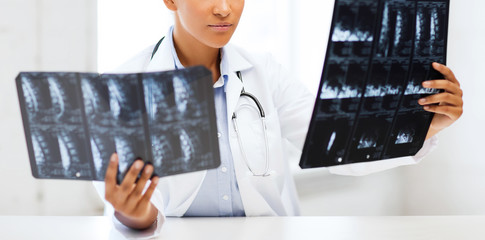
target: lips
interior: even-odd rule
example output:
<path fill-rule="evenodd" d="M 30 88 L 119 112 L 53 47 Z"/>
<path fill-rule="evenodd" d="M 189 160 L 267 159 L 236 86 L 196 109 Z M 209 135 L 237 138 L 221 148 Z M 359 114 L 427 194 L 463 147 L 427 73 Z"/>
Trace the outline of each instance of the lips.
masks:
<path fill-rule="evenodd" d="M 230 29 L 233 25 L 234 24 L 226 23 L 219 23 L 217 24 L 212 24 L 208 25 L 212 30 L 217 31 L 226 31 L 230 30 Z"/>

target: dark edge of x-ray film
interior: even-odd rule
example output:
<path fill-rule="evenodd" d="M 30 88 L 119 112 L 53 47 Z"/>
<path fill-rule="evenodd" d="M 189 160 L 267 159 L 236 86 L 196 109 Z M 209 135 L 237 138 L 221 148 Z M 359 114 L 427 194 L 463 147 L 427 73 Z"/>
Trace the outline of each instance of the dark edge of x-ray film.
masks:
<path fill-rule="evenodd" d="M 203 67 L 194 67 L 185 69 L 165 72 L 123 74 L 107 74 L 62 72 L 21 72 L 16 80 L 32 173 L 35 178 L 57 179 L 103 180 L 112 153 L 117 152 L 119 159 L 119 167 L 117 181 L 121 182 L 127 171 L 136 159 L 142 159 L 145 163 L 154 165 L 154 174 L 159 177 L 219 167 L 220 163 L 211 73 Z M 152 112 L 154 104 L 158 106 L 159 112 Z"/>
<path fill-rule="evenodd" d="M 36 178 L 77 179 L 93 179 L 92 170 L 92 163 L 89 153 L 89 144 L 83 119 L 82 102 L 76 73 L 33 73 L 21 73 L 17 78 L 17 86 L 23 119 L 26 139 L 32 168 L 32 173 Z"/>
<path fill-rule="evenodd" d="M 422 106 L 417 103 L 420 98 L 441 92 L 441 89 L 424 89 L 421 84 L 427 80 L 444 79 L 443 75 L 432 68 L 432 62 L 446 63 L 446 58 L 449 0 L 335 0 L 333 17 L 326 55 L 318 93 L 300 163 L 301 168 L 323 167 L 370 161 L 406 156 L 415 155 L 422 146 L 434 114 L 424 111 Z"/>

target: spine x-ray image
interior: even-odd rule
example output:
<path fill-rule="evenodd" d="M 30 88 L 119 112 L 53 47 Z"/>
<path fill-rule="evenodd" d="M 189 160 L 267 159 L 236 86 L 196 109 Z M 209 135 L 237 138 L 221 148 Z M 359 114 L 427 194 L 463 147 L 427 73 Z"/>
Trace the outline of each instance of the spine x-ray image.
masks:
<path fill-rule="evenodd" d="M 424 80 L 443 79 L 442 75 L 431 67 L 432 62 L 446 63 L 446 51 L 449 4 L 449 0 L 336 0 L 326 57 L 321 79 L 320 88 L 300 163 L 301 168 L 322 167 L 378 160 L 413 155 L 422 147 L 430 124 L 434 115 L 423 110 L 417 101 L 421 98 L 433 94 L 440 93 L 440 89 L 424 89 L 421 84 Z"/>
<path fill-rule="evenodd" d="M 155 166 L 155 175 L 162 176 L 214 168 L 220 164 L 211 75 L 203 66 L 174 71 L 147 73 L 119 74 L 67 73 L 21 72 L 17 78 L 18 91 L 33 176 L 38 178 L 103 180 L 112 153 L 117 152 L 119 159 L 118 181 L 121 181 L 132 163 L 139 158 Z"/>

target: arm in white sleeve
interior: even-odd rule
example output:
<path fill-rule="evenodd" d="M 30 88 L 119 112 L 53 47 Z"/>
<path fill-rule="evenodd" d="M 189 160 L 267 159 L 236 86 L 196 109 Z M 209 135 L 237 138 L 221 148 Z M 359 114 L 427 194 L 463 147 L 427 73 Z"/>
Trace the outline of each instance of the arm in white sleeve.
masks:
<path fill-rule="evenodd" d="M 337 166 L 329 167 L 327 168 L 330 173 L 340 175 L 357 176 L 361 176 L 366 175 L 377 172 L 386 170 L 400 166 L 416 164 L 418 163 L 434 149 L 435 149 L 438 144 L 438 138 L 434 136 L 424 142 L 423 146 L 417 154 L 413 156 L 396 158 L 376 161 L 372 162 L 357 163 Z"/>
<path fill-rule="evenodd" d="M 282 66 L 278 64 L 269 57 L 268 64 L 264 68 L 275 75 L 267 77 L 274 80 L 271 87 L 273 100 L 276 107 L 281 130 L 283 149 L 284 153 L 287 157 L 291 171 L 295 172 L 301 169 L 299 165 L 299 161 L 308 130 L 312 114 L 316 96 L 312 94 L 302 82 L 288 74 Z"/>
<path fill-rule="evenodd" d="M 272 72 L 274 75 L 269 77 L 269 79 L 274 79 L 271 87 L 274 101 L 278 114 L 281 130 L 281 134 L 284 139 L 296 149 L 301 150 L 303 148 L 312 114 L 316 96 L 313 95 L 302 82 L 297 79 L 292 77 L 281 65 L 277 63 L 271 58 L 269 58 L 266 68 L 268 72 Z"/>

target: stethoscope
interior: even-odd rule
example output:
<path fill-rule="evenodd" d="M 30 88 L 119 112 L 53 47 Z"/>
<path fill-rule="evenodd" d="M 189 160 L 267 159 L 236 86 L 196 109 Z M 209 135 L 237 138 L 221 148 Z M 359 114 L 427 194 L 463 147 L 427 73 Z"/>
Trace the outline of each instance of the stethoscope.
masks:
<path fill-rule="evenodd" d="M 246 97 L 252 100 L 255 104 L 259 113 L 259 115 L 264 134 L 265 148 L 265 166 L 264 171 L 260 172 L 255 172 L 253 168 L 250 165 L 245 151 L 243 146 L 242 141 L 239 130 L 237 120 L 237 113 L 236 115 L 237 110 L 234 111 L 232 117 L 233 126 L 236 133 L 239 146 L 241 153 L 243 157 L 243 160 L 253 176 L 258 176 L 263 177 L 270 176 L 269 169 L 269 160 L 268 156 L 269 148 L 267 133 L 267 127 L 265 119 L 265 114 L 264 110 L 257 97 L 250 93 L 245 91 L 244 85 L 242 89 L 239 97 Z M 161 43 L 164 39 L 164 36 L 156 45 L 152 53 L 151 59 L 152 59 Z M 236 74 L 242 83 L 243 81 L 241 71 L 237 71 Z M 179 69 L 175 61 L 175 56 L 174 59 L 174 63 L 175 69 Z M 254 109 L 254 105 L 250 108 Z M 250 104 L 246 104 L 250 106 Z"/>
<path fill-rule="evenodd" d="M 265 115 L 264 110 L 257 97 L 250 93 L 245 91 L 244 85 L 242 89 L 239 97 L 246 97 L 252 100 L 255 104 L 259 113 L 262 129 L 263 127 L 265 146 L 265 168 L 263 172 L 259 173 L 255 172 L 250 165 L 245 151 L 242 142 L 240 134 L 238 127 L 236 110 L 233 112 L 232 119 L 233 124 L 237 137 L 238 142 L 243 159 L 246 165 L 250 171 L 254 176 L 258 176 L 265 177 L 270 175 L 269 170 L 269 161 L 268 157 L 269 147 L 267 133 L 267 127 L 265 119 Z M 237 71 L 236 73 L 239 79 L 243 82 L 241 72 Z M 253 109 L 255 107 L 250 107 Z"/>

